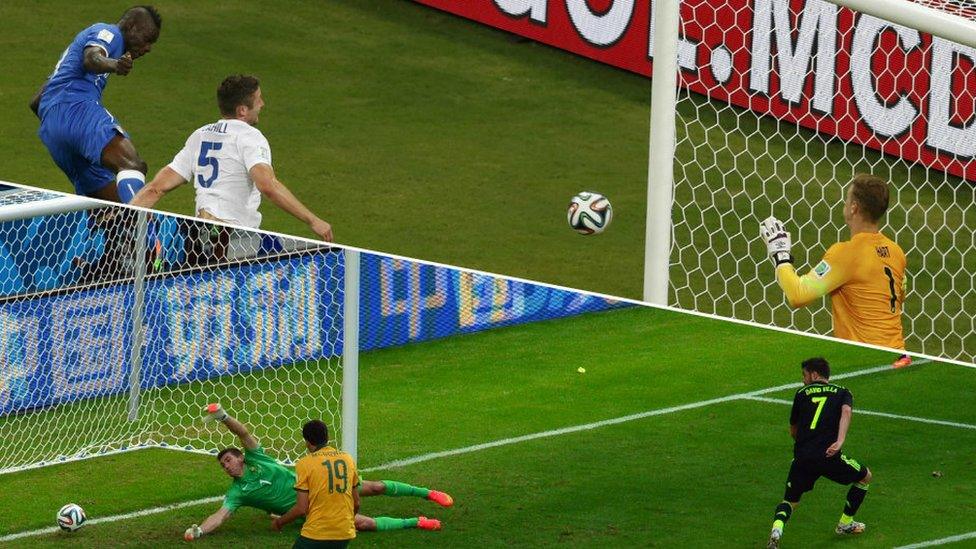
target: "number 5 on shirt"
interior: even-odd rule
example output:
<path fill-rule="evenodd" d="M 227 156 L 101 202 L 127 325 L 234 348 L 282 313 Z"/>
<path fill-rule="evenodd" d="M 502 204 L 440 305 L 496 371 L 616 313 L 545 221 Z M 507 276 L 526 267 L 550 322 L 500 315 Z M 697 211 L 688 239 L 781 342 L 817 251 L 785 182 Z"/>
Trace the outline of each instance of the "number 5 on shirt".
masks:
<path fill-rule="evenodd" d="M 204 179 L 202 173 L 197 174 L 197 183 L 202 187 L 209 188 L 218 176 L 219 168 L 218 158 L 208 155 L 212 151 L 219 151 L 222 147 L 222 143 L 218 142 L 207 142 L 205 141 L 201 143 L 200 154 L 198 160 L 198 166 L 202 168 L 211 167 L 212 171 L 208 179 Z"/>

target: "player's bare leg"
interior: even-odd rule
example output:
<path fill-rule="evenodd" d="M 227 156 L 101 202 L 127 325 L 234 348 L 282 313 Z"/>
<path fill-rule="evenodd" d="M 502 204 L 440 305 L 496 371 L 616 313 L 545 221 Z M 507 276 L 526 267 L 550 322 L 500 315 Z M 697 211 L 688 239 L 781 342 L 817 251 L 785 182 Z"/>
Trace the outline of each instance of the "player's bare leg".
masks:
<path fill-rule="evenodd" d="M 94 198 L 126 203 L 130 201 L 145 184 L 145 179 L 148 167 L 145 161 L 140 157 L 132 141 L 121 135 L 116 135 L 102 151 L 101 162 L 102 166 L 116 173 L 117 177 L 115 181 L 90 194 Z"/>
<path fill-rule="evenodd" d="M 93 230 L 103 231 L 106 244 L 105 252 L 97 262 L 87 266 L 82 278 L 86 283 L 119 277 L 126 270 L 130 252 L 126 246 L 131 240 L 129 233 L 134 227 L 134 216 L 128 211 L 106 208 L 90 218 Z M 135 189 L 136 192 L 144 184 L 147 165 L 141 158 L 130 140 L 118 134 L 103 148 L 100 161 L 103 167 L 117 174 L 116 180 L 87 195 L 94 198 L 116 202 L 127 202 L 134 195 L 125 191 Z M 119 182 L 124 183 L 120 188 Z"/>

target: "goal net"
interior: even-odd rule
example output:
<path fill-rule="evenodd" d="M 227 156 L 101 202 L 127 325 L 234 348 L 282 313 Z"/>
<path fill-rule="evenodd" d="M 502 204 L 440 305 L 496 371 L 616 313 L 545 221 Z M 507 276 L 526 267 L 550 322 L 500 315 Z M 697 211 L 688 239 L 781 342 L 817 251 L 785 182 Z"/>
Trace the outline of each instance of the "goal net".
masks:
<path fill-rule="evenodd" d="M 890 181 L 891 202 L 881 230 L 905 250 L 908 260 L 904 326 L 908 350 L 971 362 L 976 361 L 976 298 L 973 269 L 976 264 L 976 87 L 976 50 L 822 0 L 683 0 L 679 13 L 678 86 L 669 302 L 678 307 L 822 334 L 832 332 L 828 300 L 797 310 L 790 309 L 774 280 L 774 270 L 758 232 L 758 223 L 771 214 L 784 221 L 793 237 L 796 265 L 801 274 L 816 264 L 831 244 L 849 238 L 842 212 L 847 184 L 856 173 L 869 172 Z M 958 14 L 972 13 L 962 2 L 926 0 L 922 3 Z"/>
<path fill-rule="evenodd" d="M 28 189 L 3 190 L 0 183 L 0 473 L 139 448 L 166 448 L 211 454 L 239 442 L 219 424 L 202 422 L 204 405 L 217 400 L 251 429 L 271 455 L 286 463 L 305 454 L 299 426 L 316 416 L 328 423 L 333 442 L 357 457 L 358 352 L 623 306 L 611 299 L 428 263 L 245 230 Z"/>
<path fill-rule="evenodd" d="M 38 191 L 13 189 L 0 193 L 0 240 L 0 472 L 144 447 L 166 447 L 207 453 L 238 442 L 225 428 L 201 421 L 205 404 L 218 401 L 245 423 L 257 427 L 262 444 L 277 458 L 286 461 L 303 455 L 299 425 L 315 416 L 325 421 L 341 446 L 344 442 L 342 424 L 345 251 L 201 222 L 108 206 L 47 216 L 49 201 L 67 198 Z"/>

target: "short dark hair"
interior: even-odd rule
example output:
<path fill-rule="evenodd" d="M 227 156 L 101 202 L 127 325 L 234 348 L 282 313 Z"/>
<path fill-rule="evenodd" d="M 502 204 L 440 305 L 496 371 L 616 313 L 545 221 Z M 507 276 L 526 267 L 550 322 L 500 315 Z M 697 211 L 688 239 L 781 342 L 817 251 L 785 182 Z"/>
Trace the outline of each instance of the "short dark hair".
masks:
<path fill-rule="evenodd" d="M 219 463 L 225 454 L 230 454 L 236 457 L 243 457 L 243 453 L 237 448 L 233 447 L 223 448 L 217 455 L 217 459 Z"/>
<path fill-rule="evenodd" d="M 303 438 L 310 444 L 317 447 L 324 446 L 328 441 L 328 428 L 324 422 L 320 420 L 311 420 L 304 425 L 302 429 Z"/>
<path fill-rule="evenodd" d="M 855 175 L 850 184 L 852 198 L 855 200 L 872 222 L 877 222 L 884 216 L 889 204 L 889 191 L 887 182 L 879 177 L 864 173 Z"/>
<path fill-rule="evenodd" d="M 253 95 L 261 84 L 256 76 L 238 74 L 226 77 L 219 86 L 217 92 L 217 102 L 222 115 L 229 116 L 233 116 L 236 112 L 236 108 L 241 105 L 245 105 L 249 107 L 253 107 Z"/>
<path fill-rule="evenodd" d="M 804 360 L 801 365 L 802 369 L 812 373 L 817 373 L 825 379 L 829 379 L 830 375 L 830 368 L 826 359 L 819 357 Z"/>
<path fill-rule="evenodd" d="M 123 19 L 130 15 L 130 14 L 136 10 L 145 10 L 146 14 L 150 17 L 157 30 L 161 30 L 162 18 L 158 10 L 153 5 L 137 5 L 129 8 L 123 15 Z"/>

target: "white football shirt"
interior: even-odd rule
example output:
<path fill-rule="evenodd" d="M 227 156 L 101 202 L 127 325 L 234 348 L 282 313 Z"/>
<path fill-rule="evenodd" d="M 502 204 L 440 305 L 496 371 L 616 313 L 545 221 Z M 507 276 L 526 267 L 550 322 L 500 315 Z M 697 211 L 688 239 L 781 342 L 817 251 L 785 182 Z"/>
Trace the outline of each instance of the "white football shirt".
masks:
<path fill-rule="evenodd" d="M 188 138 L 184 147 L 168 166 L 194 185 L 196 196 L 196 211 L 206 210 L 215 217 L 230 223 L 252 228 L 259 228 L 262 217 L 258 211 L 261 195 L 248 173 L 252 167 L 261 163 L 271 166 L 271 153 L 268 141 L 258 129 L 242 121 L 234 119 L 223 119 L 198 129 Z"/>

